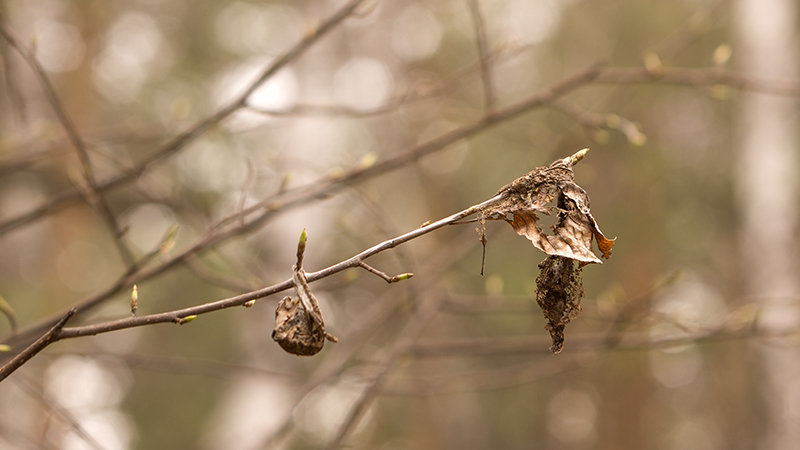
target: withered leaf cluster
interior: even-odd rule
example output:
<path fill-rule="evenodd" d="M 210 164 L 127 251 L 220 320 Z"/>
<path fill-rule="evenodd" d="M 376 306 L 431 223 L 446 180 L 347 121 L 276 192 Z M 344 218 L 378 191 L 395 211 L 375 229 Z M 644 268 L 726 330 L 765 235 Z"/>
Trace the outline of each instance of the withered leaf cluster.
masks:
<path fill-rule="evenodd" d="M 324 322 L 318 301 L 311 290 L 306 278 L 305 273 L 301 267 L 306 239 L 304 229 L 298 247 L 298 259 L 297 264 L 293 266 L 293 282 L 297 298 L 285 297 L 279 302 L 275 312 L 275 327 L 272 332 L 272 338 L 286 351 L 295 355 L 310 356 L 316 354 L 323 348 L 325 341 L 338 342 L 337 338 L 325 330 Z"/>
<path fill-rule="evenodd" d="M 610 258 L 614 240 L 605 237 L 590 211 L 588 193 L 574 182 L 573 166 L 584 157 L 588 149 L 584 149 L 568 157 L 557 160 L 547 167 L 538 167 L 499 190 L 500 199 L 481 212 L 480 220 L 501 219 L 509 223 L 518 234 L 527 238 L 539 249 L 549 255 L 538 267 L 542 270 L 537 278 L 537 301 L 547 321 L 546 327 L 552 338 L 551 352 L 558 353 L 563 349 L 565 325 L 578 316 L 581 309 L 580 302 L 583 295 L 583 289 L 580 273 L 583 266 L 589 263 L 603 263 L 592 249 L 592 240 L 596 240 L 603 258 Z M 541 215 L 555 216 L 555 223 L 548 231 L 540 226 Z M 479 230 L 482 242 L 486 239 L 480 226 Z"/>

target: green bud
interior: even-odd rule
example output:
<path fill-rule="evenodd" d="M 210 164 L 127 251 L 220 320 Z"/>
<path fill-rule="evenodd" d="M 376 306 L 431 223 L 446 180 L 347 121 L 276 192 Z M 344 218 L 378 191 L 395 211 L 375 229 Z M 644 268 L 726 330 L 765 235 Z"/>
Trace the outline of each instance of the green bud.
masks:
<path fill-rule="evenodd" d="M 194 320 L 199 316 L 196 315 L 191 315 L 180 318 L 177 322 L 177 323 L 181 325 L 182 325 L 190 322 Z"/>
<path fill-rule="evenodd" d="M 391 281 L 394 282 L 406 280 L 412 277 L 413 277 L 414 273 L 403 273 L 393 277 Z"/>

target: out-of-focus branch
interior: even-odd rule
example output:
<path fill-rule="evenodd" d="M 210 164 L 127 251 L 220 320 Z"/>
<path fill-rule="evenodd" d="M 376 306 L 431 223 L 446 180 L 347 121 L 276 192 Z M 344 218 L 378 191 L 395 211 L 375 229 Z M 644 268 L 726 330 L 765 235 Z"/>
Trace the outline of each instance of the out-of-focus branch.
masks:
<path fill-rule="evenodd" d="M 786 330 L 771 330 L 753 327 L 736 330 L 732 330 L 722 327 L 716 329 L 668 337 L 654 338 L 648 334 L 626 336 L 618 342 L 610 343 L 606 335 L 570 336 L 570 352 L 595 352 L 603 350 L 630 351 L 646 351 L 680 346 L 690 344 L 715 343 L 748 339 L 762 339 L 767 340 L 792 338 L 800 335 L 800 329 Z M 419 358 L 432 358 L 445 357 L 450 358 L 510 355 L 517 354 L 548 354 L 546 348 L 537 348 L 536 337 L 499 337 L 495 338 L 467 339 L 419 343 L 410 350 L 410 354 Z"/>
<path fill-rule="evenodd" d="M 48 412 L 48 414 L 60 419 L 67 424 L 74 433 L 85 443 L 90 447 L 97 450 L 102 450 L 105 448 L 87 431 L 70 411 L 59 404 L 42 390 L 41 387 L 35 386 L 33 382 L 23 377 L 16 380 L 19 387 L 29 395 L 37 399 Z"/>
<path fill-rule="evenodd" d="M 81 165 L 82 174 L 86 185 L 78 188 L 89 204 L 97 209 L 113 236 L 113 240 L 124 263 L 129 266 L 135 262 L 131 251 L 122 239 L 122 233 L 115 215 L 98 188 L 97 182 L 87 148 L 76 127 L 66 111 L 48 76 L 32 51 L 22 46 L 14 36 L 4 27 L 0 25 L 0 34 L 8 43 L 23 59 L 34 73 L 39 82 L 46 98 L 76 152 Z"/>
<path fill-rule="evenodd" d="M 3 380 L 50 344 L 59 338 L 59 334 L 68 321 L 78 311 L 73 307 L 52 327 L 38 339 L 24 349 L 0 368 L 0 381 Z"/>
<path fill-rule="evenodd" d="M 478 50 L 481 73 L 481 80 L 483 85 L 484 105 L 487 111 L 491 111 L 494 107 L 495 101 L 495 94 L 493 86 L 493 80 L 491 68 L 489 62 L 487 38 L 485 31 L 484 20 L 477 0 L 467 0 L 475 31 Z"/>
<path fill-rule="evenodd" d="M 175 137 L 154 153 L 132 168 L 108 180 L 97 183 L 95 187 L 97 192 L 113 189 L 136 179 L 160 161 L 174 154 L 198 137 L 239 110 L 245 107 L 249 96 L 276 73 L 303 54 L 307 49 L 332 30 L 353 13 L 366 0 L 351 0 L 330 17 L 323 22 L 286 52 L 268 65 L 254 81 L 244 89 L 244 91 L 216 112 Z M 37 220 L 73 204 L 81 198 L 80 192 L 70 192 L 59 195 L 34 210 L 8 220 L 0 224 L 0 235 Z"/>
<path fill-rule="evenodd" d="M 23 98 L 22 91 L 19 86 L 12 58 L 10 58 L 10 49 L 4 46 L 0 48 L 0 71 L 1 69 L 6 94 L 19 123 L 24 124 L 27 116 L 27 106 Z M 0 28 L 6 29 L 7 10 L 7 6 L 3 3 L 0 7 Z"/>
<path fill-rule="evenodd" d="M 538 107 L 549 105 L 566 94 L 593 82 L 630 84 L 662 82 L 692 86 L 708 86 L 727 83 L 737 87 L 780 95 L 800 96 L 800 82 L 757 80 L 721 69 L 683 69 L 665 68 L 656 74 L 643 67 L 625 68 L 609 68 L 595 64 L 582 71 L 561 80 L 521 101 L 486 114 L 474 122 L 452 130 L 424 143 L 368 166 L 358 166 L 345 173 L 329 176 L 304 186 L 284 191 L 222 220 L 210 229 L 207 234 L 183 252 L 146 270 L 127 272 L 108 288 L 76 305 L 79 310 L 94 307 L 134 283 L 138 283 L 163 273 L 206 249 L 232 238 L 257 229 L 278 213 L 311 201 L 327 197 L 348 186 L 359 183 L 396 169 L 458 141 L 485 131 L 493 126 L 515 118 Z M 126 319 L 94 328 L 82 328 L 79 335 L 90 334 L 152 323 L 176 321 L 183 317 L 239 305 L 251 300 L 280 292 L 291 287 L 291 280 L 276 285 L 216 302 L 157 315 Z M 27 327 L 9 339 L 13 353 L 52 326 L 61 315 Z M 333 273 L 357 264 L 357 259 L 324 269 Z M 208 127 L 198 126 L 195 130 L 175 139 L 181 142 L 203 132 Z M 323 273 L 309 274 L 309 281 L 315 281 Z M 253 217 L 248 221 L 240 221 L 244 217 Z M 239 102 L 246 102 L 245 96 Z M 0 225 L 0 233 L 5 229 Z"/>
<path fill-rule="evenodd" d="M 515 118 L 534 109 L 551 103 L 562 96 L 593 81 L 603 70 L 600 65 L 594 64 L 580 72 L 565 78 L 519 102 L 486 114 L 474 122 L 445 133 L 433 139 L 370 165 L 359 165 L 343 174 L 328 176 L 304 186 L 285 190 L 258 203 L 221 220 L 210 228 L 204 236 L 182 252 L 146 270 L 128 270 L 106 289 L 74 305 L 80 311 L 85 311 L 98 305 L 135 283 L 139 283 L 166 272 L 205 250 L 227 240 L 255 230 L 279 213 L 314 200 L 328 197 L 349 186 L 371 179 L 415 161 L 424 156 L 440 150 L 453 143 L 485 131 L 493 126 Z M 6 343 L 12 347 L 12 354 L 52 326 L 62 316 L 58 315 L 29 326 L 8 339 Z M 291 288 L 291 280 L 283 283 L 229 299 L 231 304 L 223 303 L 218 309 L 237 305 Z M 179 311 L 158 316 L 139 316 L 134 324 L 123 323 L 112 325 L 116 327 L 139 326 L 147 323 L 145 319 L 160 322 L 179 320 L 182 315 L 202 314 L 208 310 L 189 308 L 192 312 Z M 309 274 L 309 281 L 315 280 L 315 274 Z M 358 264 L 354 259 L 348 264 Z"/>
<path fill-rule="evenodd" d="M 593 82 L 607 84 L 649 84 L 656 83 L 706 87 L 718 85 L 782 96 L 800 96 L 800 81 L 790 80 L 771 80 L 759 79 L 721 68 L 703 68 L 699 69 L 664 67 L 656 72 L 643 67 L 615 68 L 596 64 L 573 76 L 562 80 L 520 102 L 484 115 L 479 121 L 454 130 L 397 158 L 391 158 L 377 169 L 368 173 L 377 175 L 387 170 L 388 166 L 396 167 L 439 148 L 442 142 L 451 143 L 474 134 L 490 126 L 507 120 L 536 107 L 547 104 L 569 92 Z M 169 142 L 160 150 L 140 164 L 110 180 L 98 184 L 97 191 L 112 189 L 135 179 L 158 161 L 178 151 L 194 139 L 241 108 L 247 107 L 247 96 L 267 79 L 263 74 L 252 87 L 228 105 Z M 80 194 L 73 192 L 59 195 L 38 208 L 0 223 L 0 235 L 35 221 L 70 205 L 80 198 Z M 264 73 L 271 75 L 301 53 L 310 44 L 304 41 L 272 64 Z M 351 182 L 360 177 L 361 173 L 351 173 L 346 181 Z M 322 27 L 312 36 L 318 38 L 321 29 L 331 29 L 330 22 L 326 22 L 327 27 Z M 319 107 L 323 112 L 337 107 Z M 353 114 L 353 111 L 339 111 L 344 114 Z"/>
<path fill-rule="evenodd" d="M 800 95 L 800 80 L 773 80 L 754 77 L 738 72 L 721 68 L 684 68 L 664 66 L 655 72 L 644 67 L 606 67 L 602 69 L 594 81 L 606 84 L 639 84 L 648 83 L 669 84 L 699 87 L 707 87 L 717 85 L 723 85 L 738 89 L 780 96 L 796 97 Z"/>
<path fill-rule="evenodd" d="M 291 288 L 295 285 L 292 279 L 288 279 L 280 283 L 233 297 L 187 308 L 161 313 L 126 318 L 97 324 L 63 329 L 58 335 L 58 339 L 63 339 L 89 335 L 94 335 L 117 330 L 159 323 L 178 322 L 183 318 L 190 316 L 196 316 L 232 307 L 243 305 L 249 301 L 259 299 Z M 308 282 L 316 281 L 330 276 L 349 268 L 358 267 L 365 259 L 448 225 L 477 212 L 499 199 L 498 195 L 484 202 L 472 206 L 464 210 L 404 234 L 382 242 L 371 247 L 345 260 L 318 271 L 306 273 L 306 278 Z"/>
<path fill-rule="evenodd" d="M 320 366 L 300 390 L 292 409 L 319 386 L 330 382 L 350 368 L 355 361 L 357 353 L 377 330 L 383 330 L 388 321 L 397 319 L 398 315 L 405 321 L 411 319 L 399 311 L 404 297 L 394 294 L 395 290 L 386 290 L 365 312 L 357 327 L 342 338 L 338 347 L 340 351 L 321 362 Z M 445 245 L 452 251 L 437 254 L 427 261 L 419 271 L 427 276 L 410 285 L 411 296 L 416 299 L 415 304 L 427 303 L 428 298 L 423 298 L 440 277 L 475 246 L 474 234 L 473 230 L 465 230 L 462 234 L 452 239 L 452 243 L 463 243 L 467 238 L 471 243 L 464 245 Z M 281 423 L 254 448 L 275 448 L 286 438 L 295 422 L 290 414 L 285 414 Z M 436 296 L 433 301 L 444 301 L 445 296 Z"/>
<path fill-rule="evenodd" d="M 606 114 L 598 113 L 584 109 L 583 107 L 564 98 L 559 98 L 552 102 L 551 106 L 556 109 L 569 116 L 585 128 L 590 129 L 600 129 L 615 130 L 625 135 L 629 142 L 635 145 L 643 145 L 646 139 L 638 125 L 631 121 L 616 114 Z"/>
<path fill-rule="evenodd" d="M 65 321 L 78 311 L 75 307 L 43 336 L 4 366 L 2 373 L 6 376 L 48 345 L 57 340 L 104 333 L 122 329 L 168 322 L 183 324 L 195 319 L 199 315 L 241 305 L 251 301 L 271 295 L 293 287 L 295 283 L 291 278 L 283 282 L 264 288 L 236 296 L 187 308 L 155 314 L 136 316 L 86 326 L 63 328 Z M 461 219 L 477 212 L 500 199 L 499 195 L 447 217 L 391 239 L 382 242 L 338 263 L 319 271 L 306 274 L 307 281 L 312 282 L 332 275 L 352 267 L 360 267 L 364 260 L 376 254 L 389 249 L 450 224 L 456 223 Z M 6 365 L 9 369 L 6 374 Z"/>
<path fill-rule="evenodd" d="M 385 382 L 387 376 L 406 352 L 411 348 L 437 313 L 440 300 L 434 297 L 423 303 L 406 324 L 392 348 L 388 350 L 377 372 L 351 408 L 334 436 L 324 448 L 332 450 L 340 448 L 343 442 L 359 422 L 368 408 L 379 394 Z"/>

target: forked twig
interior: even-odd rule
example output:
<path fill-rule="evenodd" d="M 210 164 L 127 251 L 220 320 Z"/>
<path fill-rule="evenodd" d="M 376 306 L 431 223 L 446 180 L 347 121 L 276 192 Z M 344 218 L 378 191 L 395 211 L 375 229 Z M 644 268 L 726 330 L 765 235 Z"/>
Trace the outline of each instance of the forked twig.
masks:
<path fill-rule="evenodd" d="M 13 358 L 0 368 L 0 381 L 3 380 L 50 344 L 59 338 L 59 334 L 67 323 L 77 311 L 75 308 L 71 308 L 59 321 L 37 340 L 20 352 Z"/>

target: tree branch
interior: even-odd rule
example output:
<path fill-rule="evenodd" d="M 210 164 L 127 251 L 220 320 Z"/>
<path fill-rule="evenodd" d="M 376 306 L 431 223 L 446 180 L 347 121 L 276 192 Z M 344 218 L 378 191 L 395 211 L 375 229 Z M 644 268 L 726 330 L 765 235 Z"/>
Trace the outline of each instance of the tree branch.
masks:
<path fill-rule="evenodd" d="M 70 118 L 44 69 L 39 63 L 32 51 L 23 47 L 11 33 L 0 24 L 0 34 L 9 44 L 24 60 L 36 76 L 48 102 L 51 106 L 59 123 L 60 123 L 77 154 L 86 186 L 83 190 L 79 187 L 78 191 L 82 193 L 88 203 L 97 209 L 112 234 L 113 240 L 124 263 L 129 266 L 134 263 L 133 254 L 122 239 L 122 231 L 114 214 L 98 187 L 94 172 L 86 145 L 73 122 Z"/>
<path fill-rule="evenodd" d="M 3 380 L 50 344 L 60 338 L 59 334 L 68 321 L 78 311 L 73 307 L 51 328 L 47 332 L 5 364 L 0 369 L 0 381 Z"/>
<path fill-rule="evenodd" d="M 300 187 L 286 190 L 221 220 L 210 228 L 207 234 L 181 253 L 146 271 L 128 270 L 107 289 L 75 305 L 81 311 L 94 307 L 134 283 L 139 283 L 165 272 L 204 250 L 229 239 L 257 229 L 276 214 L 316 199 L 328 197 L 348 186 L 366 181 L 415 161 L 424 156 L 440 150 L 451 144 L 479 133 L 493 126 L 515 118 L 535 108 L 542 106 L 563 95 L 591 81 L 599 74 L 600 66 L 592 65 L 583 71 L 562 80 L 522 101 L 491 113 L 472 123 L 455 129 L 438 137 L 368 166 L 357 166 L 340 176 L 329 176 Z M 8 343 L 14 346 L 38 335 L 51 326 L 58 318 L 49 318 L 31 326 L 10 338 Z M 290 284 L 282 285 L 276 290 L 267 289 L 260 295 L 242 300 L 243 302 L 280 292 L 288 288 Z M 239 220 L 257 213 L 256 217 L 242 225 Z M 173 321 L 173 315 L 157 319 L 161 322 Z M 309 277 L 310 281 L 317 279 Z"/>
<path fill-rule="evenodd" d="M 491 66 L 489 64 L 489 56 L 487 40 L 483 17 L 477 0 L 467 0 L 475 31 L 480 63 L 481 75 L 481 79 L 483 86 L 484 102 L 484 106 L 487 111 L 491 111 L 494 107 L 495 101 L 495 94 L 493 86 Z"/>
<path fill-rule="evenodd" d="M 250 301 L 266 297 L 294 287 L 295 282 L 291 278 L 277 284 L 232 297 L 191 307 L 160 313 L 131 317 L 85 326 L 65 328 L 58 334 L 58 339 L 64 339 L 104 333 L 129 328 L 160 323 L 175 322 L 189 316 L 197 316 L 208 313 L 237 306 L 241 306 Z M 347 259 L 316 272 L 306 273 L 306 278 L 309 283 L 325 278 L 352 267 L 359 267 L 362 261 L 383 251 L 390 249 L 471 215 L 499 200 L 500 196 L 495 196 L 488 200 L 470 207 L 459 212 L 399 236 L 381 242 Z"/>
<path fill-rule="evenodd" d="M 158 150 L 136 166 L 108 180 L 96 184 L 96 191 L 101 192 L 115 188 L 135 180 L 157 163 L 177 152 L 198 137 L 242 108 L 246 107 L 248 97 L 273 75 L 303 54 L 310 47 L 353 13 L 366 0 L 351 0 L 286 52 L 268 65 L 254 81 L 244 89 L 242 93 L 211 115 L 175 137 Z M 81 198 L 80 192 L 70 192 L 57 196 L 38 208 L 8 220 L 0 224 L 0 235 L 13 230 L 73 204 Z"/>

